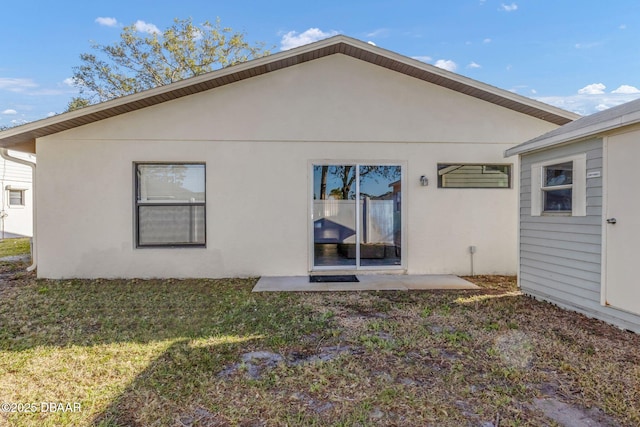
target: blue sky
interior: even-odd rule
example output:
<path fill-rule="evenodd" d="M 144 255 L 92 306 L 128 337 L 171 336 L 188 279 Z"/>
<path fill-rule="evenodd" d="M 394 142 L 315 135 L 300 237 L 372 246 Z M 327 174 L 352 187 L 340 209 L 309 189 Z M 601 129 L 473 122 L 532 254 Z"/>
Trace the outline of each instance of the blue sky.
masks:
<path fill-rule="evenodd" d="M 220 18 L 222 25 L 245 32 L 249 41 L 263 41 L 277 51 L 336 34 L 344 34 L 498 87 L 582 114 L 589 114 L 640 97 L 640 3 L 636 0 L 593 1 L 577 0 L 515 0 L 511 1 L 475 0 L 404 1 L 400 0 L 325 0 L 321 2 L 281 1 L 110 0 L 98 2 L 88 1 L 0 0 L 3 4 L 0 20 L 0 125 L 9 126 L 39 119 L 64 111 L 76 90 L 70 85 L 73 67 L 80 64 L 79 54 L 91 51 L 91 41 L 106 44 L 116 41 L 123 26 L 137 23 L 141 32 L 166 28 L 176 18 L 192 17 L 195 23 Z"/>

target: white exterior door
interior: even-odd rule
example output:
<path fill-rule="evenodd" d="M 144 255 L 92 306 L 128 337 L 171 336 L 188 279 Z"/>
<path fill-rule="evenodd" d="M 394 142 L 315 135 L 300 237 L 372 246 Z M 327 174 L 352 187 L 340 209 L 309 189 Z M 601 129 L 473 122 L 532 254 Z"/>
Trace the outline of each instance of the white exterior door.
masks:
<path fill-rule="evenodd" d="M 605 304 L 640 315 L 640 281 L 637 271 L 640 260 L 640 198 L 637 193 L 640 182 L 637 170 L 640 157 L 640 134 L 633 132 L 609 137 L 606 150 L 606 185 L 607 197 L 605 230 L 606 242 L 605 265 Z"/>

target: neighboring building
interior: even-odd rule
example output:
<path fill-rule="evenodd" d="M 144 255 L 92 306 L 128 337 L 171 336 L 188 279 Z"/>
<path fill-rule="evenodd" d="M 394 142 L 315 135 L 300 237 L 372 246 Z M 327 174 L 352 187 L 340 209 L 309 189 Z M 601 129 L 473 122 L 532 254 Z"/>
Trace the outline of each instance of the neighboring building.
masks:
<path fill-rule="evenodd" d="M 476 274 L 514 274 L 517 266 L 517 161 L 504 161 L 504 150 L 574 120 L 579 116 L 347 37 L 337 36 L 330 39 L 1 132 L 0 146 L 37 154 L 37 231 L 35 241 L 39 277 L 170 277 L 289 276 L 324 271 L 348 271 L 469 274 L 472 247 Z M 473 171 L 471 181 L 452 177 L 462 171 Z M 441 172 L 452 172 L 447 179 L 438 179 Z"/>
<path fill-rule="evenodd" d="M 33 217 L 32 202 L 33 193 L 32 188 L 32 171 L 31 167 L 1 158 L 0 159 L 0 187 L 2 191 L 0 215 L 0 238 L 9 238 L 31 236 L 32 234 Z M 31 162 L 35 162 L 35 155 L 17 152 L 10 152 L 14 156 Z"/>
<path fill-rule="evenodd" d="M 640 332 L 640 285 L 634 265 L 640 258 L 640 199 L 637 195 L 637 162 L 640 158 L 640 99 L 582 118 L 506 151 L 507 156 L 518 155 L 521 161 L 520 184 L 520 218 L 519 283 L 523 292 L 633 331 Z"/>

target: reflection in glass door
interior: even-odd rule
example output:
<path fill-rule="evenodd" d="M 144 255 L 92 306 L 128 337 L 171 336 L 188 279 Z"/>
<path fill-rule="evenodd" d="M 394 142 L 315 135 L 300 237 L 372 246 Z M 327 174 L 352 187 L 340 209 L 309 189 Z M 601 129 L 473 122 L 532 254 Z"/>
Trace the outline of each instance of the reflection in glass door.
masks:
<path fill-rule="evenodd" d="M 313 167 L 314 192 L 313 197 L 314 267 L 339 267 L 350 268 L 356 266 L 355 248 L 356 240 L 356 204 L 355 191 L 356 169 L 355 165 L 319 165 Z"/>
<path fill-rule="evenodd" d="M 401 229 L 401 166 L 369 166 L 359 165 L 359 196 L 361 209 L 359 213 L 361 228 L 359 239 L 359 252 L 360 266 L 381 266 L 400 265 Z"/>
<path fill-rule="evenodd" d="M 401 265 L 401 238 L 402 234 L 401 213 L 401 165 L 382 165 L 346 164 L 344 165 L 313 165 L 313 266 L 318 267 L 351 269 L 361 267 L 384 267 Z"/>

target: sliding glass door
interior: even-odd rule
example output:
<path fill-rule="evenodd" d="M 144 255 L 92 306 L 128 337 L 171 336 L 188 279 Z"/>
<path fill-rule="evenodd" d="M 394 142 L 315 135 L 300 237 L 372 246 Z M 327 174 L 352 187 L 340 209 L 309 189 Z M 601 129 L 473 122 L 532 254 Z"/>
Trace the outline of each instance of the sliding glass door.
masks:
<path fill-rule="evenodd" d="M 402 171 L 400 165 L 364 164 L 321 164 L 313 165 L 313 209 L 312 213 L 313 229 L 313 269 L 330 269 L 387 268 L 401 265 L 402 207 L 401 197 L 402 193 Z"/>

